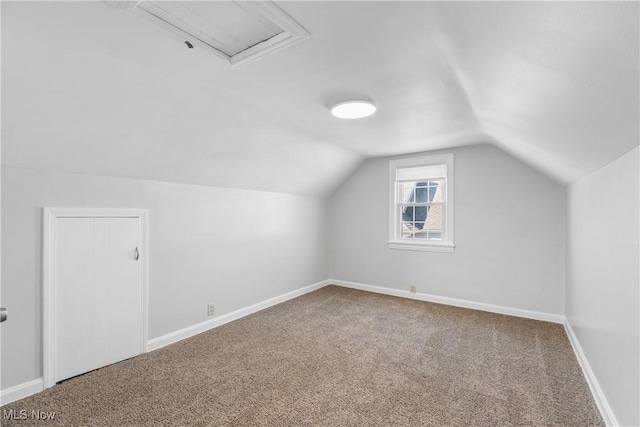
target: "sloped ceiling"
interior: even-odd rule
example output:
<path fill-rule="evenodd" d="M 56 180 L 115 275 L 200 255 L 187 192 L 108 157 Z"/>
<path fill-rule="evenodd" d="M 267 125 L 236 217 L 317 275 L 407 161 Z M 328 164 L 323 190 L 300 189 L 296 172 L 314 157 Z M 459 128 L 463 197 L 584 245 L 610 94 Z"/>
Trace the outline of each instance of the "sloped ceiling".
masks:
<path fill-rule="evenodd" d="M 190 49 L 169 34 L 129 12 L 109 7 L 101 2 L 2 2 L 2 165 L 324 196 L 329 195 L 364 158 L 489 142 L 495 144 L 562 183 L 570 183 L 620 156 L 639 144 L 639 6 L 637 2 L 278 2 L 279 6 L 311 32 L 311 38 L 239 70 L 201 49 Z M 329 106 L 348 97 L 366 97 L 375 101 L 379 112 L 366 119 L 345 122 L 330 116 Z"/>

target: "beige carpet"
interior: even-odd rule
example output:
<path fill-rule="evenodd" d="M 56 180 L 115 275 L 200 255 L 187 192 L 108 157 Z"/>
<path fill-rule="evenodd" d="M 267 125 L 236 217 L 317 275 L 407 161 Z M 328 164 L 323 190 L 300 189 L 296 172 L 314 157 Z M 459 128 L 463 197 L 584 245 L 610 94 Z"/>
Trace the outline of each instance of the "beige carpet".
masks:
<path fill-rule="evenodd" d="M 31 410 L 55 412 L 55 419 L 38 425 L 92 426 L 229 425 L 296 426 L 305 425 L 346 426 L 383 426 L 544 425 L 573 426 L 604 425 L 561 324 L 552 324 L 329 286 L 319 290 L 159 350 L 77 377 L 29 398 L 7 405 L 1 410 L 27 410 L 28 420 L 3 420 L 2 426 L 32 425 Z"/>

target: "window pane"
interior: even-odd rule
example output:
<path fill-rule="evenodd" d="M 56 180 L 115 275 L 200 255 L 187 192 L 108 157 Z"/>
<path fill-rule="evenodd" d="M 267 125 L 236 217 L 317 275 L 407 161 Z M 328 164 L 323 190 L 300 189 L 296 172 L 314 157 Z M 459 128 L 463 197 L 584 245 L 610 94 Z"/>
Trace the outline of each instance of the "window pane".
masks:
<path fill-rule="evenodd" d="M 416 220 L 416 210 L 420 208 L 420 207 L 409 206 L 405 206 L 402 210 L 402 220 L 412 222 Z"/>
<path fill-rule="evenodd" d="M 403 203 L 412 202 L 412 196 L 415 183 L 411 182 L 402 182 L 404 183 L 399 183 L 400 188 L 399 191 L 399 202 Z"/>
<path fill-rule="evenodd" d="M 416 184 L 416 187 L 414 191 L 414 200 L 411 202 L 421 203 L 430 202 L 431 189 L 428 182 L 421 182 Z"/>
<path fill-rule="evenodd" d="M 404 221 L 402 221 L 401 226 L 401 237 L 404 238 L 413 238 L 413 231 L 414 227 L 412 222 Z"/>
<path fill-rule="evenodd" d="M 429 239 L 441 239 L 443 230 L 443 207 L 438 205 L 438 206 L 429 206 L 428 216 L 424 228 Z"/>
<path fill-rule="evenodd" d="M 428 212 L 428 207 L 426 206 L 418 206 L 416 207 L 415 208 L 415 212 L 414 217 L 416 222 L 417 221 L 423 222 L 426 220 Z"/>
<path fill-rule="evenodd" d="M 432 182 L 437 185 L 436 186 L 431 202 L 442 202 L 444 201 L 443 197 L 444 181 L 440 180 L 442 181 L 436 182 Z"/>
<path fill-rule="evenodd" d="M 412 234 L 413 224 L 413 206 L 404 206 L 406 207 L 399 206 L 399 216 L 401 220 L 399 224 L 400 230 L 399 234 L 401 238 L 412 238 L 413 232 Z"/>
<path fill-rule="evenodd" d="M 414 238 L 419 239 L 430 239 L 430 233 L 426 226 L 427 225 L 423 222 L 419 222 L 421 223 L 416 222 L 418 223 L 415 223 L 416 226 L 414 230 Z"/>

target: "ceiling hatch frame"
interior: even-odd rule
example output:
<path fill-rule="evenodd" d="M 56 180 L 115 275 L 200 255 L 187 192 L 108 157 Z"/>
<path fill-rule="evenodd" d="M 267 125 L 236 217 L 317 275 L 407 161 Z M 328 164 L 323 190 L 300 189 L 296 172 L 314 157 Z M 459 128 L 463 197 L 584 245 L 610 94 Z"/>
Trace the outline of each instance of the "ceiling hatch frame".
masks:
<path fill-rule="evenodd" d="M 231 0 L 235 4 L 244 9 L 259 20 L 267 20 L 281 29 L 279 33 L 265 40 L 259 42 L 235 54 L 230 55 L 206 42 L 205 32 L 190 24 L 172 15 L 156 3 L 168 3 L 146 0 L 133 3 L 128 2 L 128 10 L 146 19 L 177 36 L 183 42 L 188 41 L 197 46 L 204 49 L 229 62 L 232 69 L 237 69 L 264 57 L 308 38 L 311 34 L 296 21 L 271 1 L 257 1 Z"/>

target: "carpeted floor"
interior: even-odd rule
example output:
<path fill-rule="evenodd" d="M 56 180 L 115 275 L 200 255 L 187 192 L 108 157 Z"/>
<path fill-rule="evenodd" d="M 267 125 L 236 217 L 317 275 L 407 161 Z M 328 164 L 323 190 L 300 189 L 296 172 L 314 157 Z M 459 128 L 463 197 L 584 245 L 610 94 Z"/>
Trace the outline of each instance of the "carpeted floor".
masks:
<path fill-rule="evenodd" d="M 57 413 L 53 421 L 42 421 L 37 425 L 92 426 L 229 425 L 298 426 L 302 425 L 415 426 L 476 426 L 541 425 L 574 426 L 604 425 L 564 331 L 560 325 L 392 297 L 333 286 L 327 287 L 156 351 L 79 376 L 29 398 L 4 406 L 2 412 L 26 410 L 27 420 L 2 420 L 2 426 L 35 425 L 31 410 Z"/>

